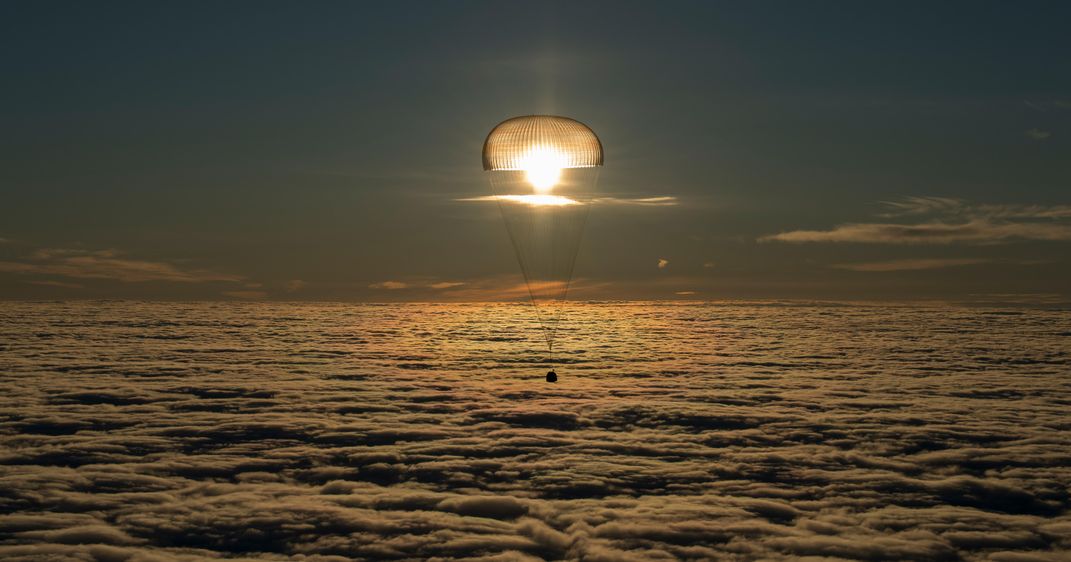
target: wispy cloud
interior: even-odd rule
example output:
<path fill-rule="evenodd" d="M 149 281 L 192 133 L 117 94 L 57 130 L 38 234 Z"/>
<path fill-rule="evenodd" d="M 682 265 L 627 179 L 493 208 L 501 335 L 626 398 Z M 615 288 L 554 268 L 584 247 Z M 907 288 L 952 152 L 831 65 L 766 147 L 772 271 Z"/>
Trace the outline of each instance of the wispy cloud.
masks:
<path fill-rule="evenodd" d="M 403 282 L 387 280 L 389 281 L 385 281 L 371 284 L 368 287 L 372 289 L 385 290 L 398 290 L 410 288 L 410 284 Z"/>
<path fill-rule="evenodd" d="M 370 284 L 368 288 L 380 290 L 424 289 L 445 290 L 467 285 L 465 282 L 455 281 L 421 282 L 408 282 L 389 280 L 381 282 Z"/>
<path fill-rule="evenodd" d="M 674 196 L 661 196 L 657 197 L 635 198 L 602 197 L 597 198 L 592 202 L 600 204 L 622 205 L 645 206 L 675 206 L 679 204 L 678 198 Z"/>
<path fill-rule="evenodd" d="M 580 278 L 567 282 L 559 280 L 534 280 L 527 282 L 519 275 L 498 275 L 460 280 L 411 279 L 383 281 L 369 285 L 368 287 L 386 292 L 404 293 L 405 298 L 458 302 L 473 301 L 527 301 L 533 293 L 540 299 L 555 299 L 566 293 L 572 298 L 600 298 L 599 290 L 606 288 L 609 284 Z"/>
<path fill-rule="evenodd" d="M 267 298 L 268 294 L 266 291 L 252 290 L 237 290 L 235 291 L 225 291 L 221 293 L 222 295 L 234 298 L 241 299 L 255 300 Z"/>
<path fill-rule="evenodd" d="M 295 292 L 303 289 L 307 287 L 308 283 L 302 280 L 298 279 L 294 279 L 286 283 L 284 287 L 287 292 Z"/>
<path fill-rule="evenodd" d="M 926 197 L 910 196 L 897 201 L 884 201 L 880 203 L 889 210 L 878 215 L 885 217 L 891 217 L 907 215 L 917 215 L 935 213 L 945 213 L 954 212 L 964 207 L 964 203 L 961 199 L 942 197 Z"/>
<path fill-rule="evenodd" d="M 973 294 L 969 295 L 969 301 L 976 303 L 983 303 L 997 305 L 1017 304 L 1022 305 L 1063 304 L 1070 302 L 1067 295 L 1052 293 L 987 293 L 985 294 Z"/>
<path fill-rule="evenodd" d="M 465 282 L 455 282 L 443 281 L 445 282 L 430 283 L 427 287 L 438 290 L 448 289 L 465 285 Z"/>
<path fill-rule="evenodd" d="M 27 281 L 28 284 L 41 286 L 74 289 L 80 289 L 84 287 L 80 284 L 49 280 L 40 280 L 38 281 Z"/>
<path fill-rule="evenodd" d="M 239 282 L 243 280 L 241 276 L 221 273 L 206 269 L 186 268 L 168 262 L 126 258 L 116 250 L 42 249 L 35 252 L 25 261 L 0 261 L 0 272 L 20 274 L 51 275 L 71 278 L 90 279 L 105 279 L 131 283 L 157 281 L 188 283 L 217 282 Z"/>
<path fill-rule="evenodd" d="M 1032 128 L 1026 132 L 1026 136 L 1032 139 L 1042 141 L 1046 140 L 1052 136 L 1052 132 L 1041 130 L 1036 128 Z"/>
<path fill-rule="evenodd" d="M 437 299 L 442 299 L 454 301 L 527 301 L 533 293 L 545 297 L 552 295 L 559 296 L 565 288 L 561 281 L 531 282 L 517 281 L 517 276 L 497 276 L 488 278 L 476 279 L 453 287 L 445 288 L 433 296 Z M 568 285 L 567 290 L 570 298 L 582 299 L 600 295 L 610 284 L 606 282 L 597 282 L 581 278 L 572 280 Z"/>
<path fill-rule="evenodd" d="M 936 258 L 932 259 L 907 259 L 859 263 L 837 264 L 832 267 L 853 271 L 870 272 L 908 271 L 934 269 L 990 263 L 992 260 L 980 258 Z"/>
<path fill-rule="evenodd" d="M 1053 110 L 1062 110 L 1071 109 L 1071 100 L 1065 99 L 1052 99 L 1048 100 L 1024 100 L 1024 104 L 1032 109 L 1042 112 Z"/>
<path fill-rule="evenodd" d="M 1071 240 L 1071 225 L 1060 220 L 1071 217 L 1071 206 L 1015 205 L 972 205 L 958 199 L 937 197 L 911 197 L 903 200 L 883 203 L 889 210 L 881 215 L 886 218 L 914 216 L 928 216 L 924 223 L 906 224 L 886 222 L 842 224 L 827 230 L 795 230 L 759 237 L 760 242 L 813 243 L 822 242 L 897 244 L 950 244 L 954 243 L 991 244 L 1022 240 L 1061 241 Z"/>
<path fill-rule="evenodd" d="M 689 296 L 697 294 L 696 291 L 676 291 L 675 294 L 681 296 Z"/>
<path fill-rule="evenodd" d="M 1058 241 L 1071 240 L 1071 226 L 1060 224 L 1022 223 L 998 223 L 982 220 L 976 220 L 967 223 L 957 224 L 934 222 L 911 225 L 880 223 L 860 223 L 840 225 L 829 230 L 798 230 L 760 237 L 760 242 L 774 241 L 794 243 L 829 242 L 899 244 L 947 244 L 960 242 L 969 243 L 999 243 L 1017 239 Z"/>
<path fill-rule="evenodd" d="M 889 210 L 878 215 L 888 218 L 912 215 L 937 215 L 949 217 L 996 219 L 1052 219 L 1071 218 L 1071 205 L 1004 204 L 973 204 L 962 199 L 942 197 L 907 197 L 898 201 L 884 201 L 880 203 Z"/>
<path fill-rule="evenodd" d="M 527 283 L 514 281 L 512 277 L 507 279 L 497 278 L 483 280 L 467 284 L 463 287 L 451 288 L 443 291 L 443 297 L 451 300 L 466 301 L 510 301 L 526 299 L 531 295 Z"/>

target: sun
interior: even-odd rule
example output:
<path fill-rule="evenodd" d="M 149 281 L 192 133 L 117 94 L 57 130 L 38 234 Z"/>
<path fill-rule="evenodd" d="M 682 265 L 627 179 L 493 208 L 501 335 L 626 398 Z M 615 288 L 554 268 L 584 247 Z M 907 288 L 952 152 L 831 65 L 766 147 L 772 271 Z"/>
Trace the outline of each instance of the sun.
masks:
<path fill-rule="evenodd" d="M 533 147 L 521 158 L 519 168 L 525 172 L 527 181 L 531 184 L 537 193 L 544 194 L 549 192 L 560 180 L 562 170 L 567 162 L 565 156 L 554 148 L 538 145 Z"/>

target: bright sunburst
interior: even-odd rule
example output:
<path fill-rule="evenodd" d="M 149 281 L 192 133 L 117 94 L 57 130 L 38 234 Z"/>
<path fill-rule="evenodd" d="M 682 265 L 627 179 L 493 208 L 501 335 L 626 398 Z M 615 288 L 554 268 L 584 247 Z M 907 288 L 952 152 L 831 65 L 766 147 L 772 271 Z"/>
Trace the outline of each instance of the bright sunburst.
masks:
<path fill-rule="evenodd" d="M 565 156 L 553 148 L 544 146 L 533 146 L 522 159 L 520 169 L 526 172 L 526 179 L 534 188 L 537 193 L 547 193 L 559 182 L 562 170 L 567 162 Z"/>
<path fill-rule="evenodd" d="M 506 202 L 522 204 L 535 207 L 550 206 L 567 206 L 580 204 L 580 202 L 570 198 L 556 195 L 542 194 L 534 195 L 504 195 L 494 196 L 495 200 Z"/>

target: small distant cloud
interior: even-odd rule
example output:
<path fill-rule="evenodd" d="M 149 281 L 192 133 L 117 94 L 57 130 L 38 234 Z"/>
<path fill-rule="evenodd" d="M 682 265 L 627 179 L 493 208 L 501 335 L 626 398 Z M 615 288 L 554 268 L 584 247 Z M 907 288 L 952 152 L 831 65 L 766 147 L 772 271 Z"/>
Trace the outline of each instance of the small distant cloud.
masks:
<path fill-rule="evenodd" d="M 27 281 L 28 284 L 41 286 L 62 288 L 79 289 L 83 288 L 83 286 L 79 284 L 63 282 L 51 280 L 42 280 L 40 281 Z"/>
<path fill-rule="evenodd" d="M 985 293 L 983 294 L 973 294 L 969 295 L 969 300 L 975 303 L 984 304 L 1013 304 L 1026 305 L 1065 304 L 1071 302 L 1067 295 L 1063 295 L 1055 293 Z"/>
<path fill-rule="evenodd" d="M 1042 141 L 1046 140 L 1052 136 L 1052 132 L 1041 130 L 1036 128 L 1032 128 L 1026 132 L 1026 136 L 1032 139 Z"/>
<path fill-rule="evenodd" d="M 10 242 L 10 240 L 6 238 L 0 237 L 0 244 L 6 244 Z"/>
<path fill-rule="evenodd" d="M 306 287 L 307 283 L 304 281 L 299 279 L 295 279 L 287 282 L 284 287 L 287 292 L 295 292 L 300 290 Z"/>
<path fill-rule="evenodd" d="M 707 269 L 710 269 L 715 267 L 715 263 L 711 261 L 710 261 L 703 263 L 703 267 Z"/>
<path fill-rule="evenodd" d="M 675 292 L 675 294 L 681 296 L 687 296 L 694 295 L 697 293 L 694 291 L 679 291 Z"/>
<path fill-rule="evenodd" d="M 657 267 L 660 269 L 665 269 L 669 264 L 669 260 L 660 258 L 657 263 Z"/>
<path fill-rule="evenodd" d="M 246 290 L 237 290 L 235 291 L 225 291 L 221 293 L 222 295 L 234 298 L 241 299 L 255 300 L 267 298 L 268 294 L 266 291 Z"/>
<path fill-rule="evenodd" d="M 409 281 L 407 282 L 390 280 L 371 284 L 368 288 L 382 290 L 422 289 L 430 289 L 439 291 L 456 288 L 466 285 L 468 283 L 457 281 L 441 281 L 437 282 L 415 281 Z"/>
<path fill-rule="evenodd" d="M 1048 109 L 1043 105 L 1039 103 L 1034 102 L 1030 100 L 1024 100 L 1024 104 L 1028 107 L 1035 110 L 1044 112 Z"/>
<path fill-rule="evenodd" d="M 249 283 L 244 283 L 243 286 L 250 289 L 257 289 L 261 288 L 264 284 L 257 282 L 247 282 Z"/>
<path fill-rule="evenodd" d="M 1041 112 L 1045 112 L 1051 110 L 1062 110 L 1071 109 L 1071 100 L 1065 99 L 1052 99 L 1050 100 L 1024 100 L 1025 105 L 1030 108 Z"/>
<path fill-rule="evenodd" d="M 907 271 L 936 269 L 989 263 L 993 260 L 977 258 L 949 258 L 945 259 L 937 258 L 935 259 L 907 259 L 872 262 L 841 264 L 834 265 L 833 268 L 863 272 L 874 272 Z"/>
<path fill-rule="evenodd" d="M 427 287 L 438 290 L 447 289 L 462 286 L 467 283 L 461 282 L 438 282 L 436 283 L 430 283 Z"/>
<path fill-rule="evenodd" d="M 383 290 L 397 290 L 406 289 L 411 286 L 407 283 L 396 281 L 386 281 L 370 284 L 368 287 L 372 289 Z"/>

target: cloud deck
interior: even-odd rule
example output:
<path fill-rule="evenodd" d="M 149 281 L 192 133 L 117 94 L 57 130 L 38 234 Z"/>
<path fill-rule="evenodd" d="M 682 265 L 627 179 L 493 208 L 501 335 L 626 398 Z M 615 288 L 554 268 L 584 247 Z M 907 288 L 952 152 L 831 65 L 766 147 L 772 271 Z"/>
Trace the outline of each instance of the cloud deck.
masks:
<path fill-rule="evenodd" d="M 671 305 L 576 305 L 561 326 L 560 384 L 542 383 L 538 330 L 525 305 L 4 304 L 0 309 L 0 558 L 9 559 L 53 556 L 87 560 L 176 560 L 221 557 L 257 559 L 693 560 L 815 557 L 876 560 L 1059 560 L 1071 555 L 1071 448 L 1070 311 L 845 306 Z"/>

